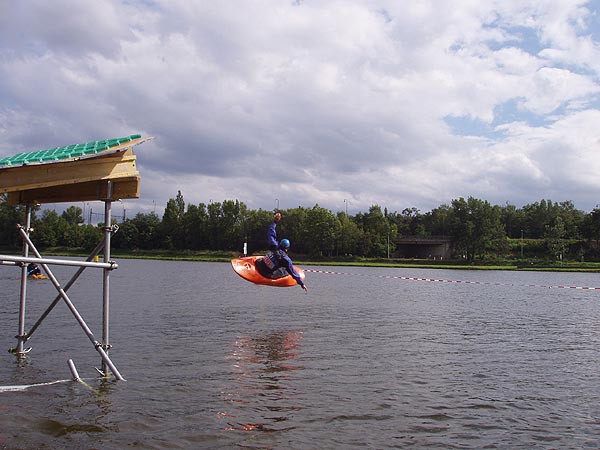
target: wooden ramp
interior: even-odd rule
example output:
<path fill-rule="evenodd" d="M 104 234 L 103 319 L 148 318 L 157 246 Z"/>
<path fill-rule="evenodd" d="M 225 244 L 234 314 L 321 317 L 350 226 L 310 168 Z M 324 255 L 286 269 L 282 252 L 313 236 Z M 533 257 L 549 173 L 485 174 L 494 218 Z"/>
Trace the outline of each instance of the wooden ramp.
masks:
<path fill-rule="evenodd" d="M 7 193 L 6 201 L 10 204 L 35 204 L 105 200 L 139 198 L 140 177 L 136 167 L 136 157 L 133 153 L 133 147 L 152 138 L 142 138 L 139 134 L 125 137 L 92 142 L 25 153 L 20 153 L 0 160 L 0 194 Z M 106 191 L 109 179 L 112 183 L 112 192 Z"/>

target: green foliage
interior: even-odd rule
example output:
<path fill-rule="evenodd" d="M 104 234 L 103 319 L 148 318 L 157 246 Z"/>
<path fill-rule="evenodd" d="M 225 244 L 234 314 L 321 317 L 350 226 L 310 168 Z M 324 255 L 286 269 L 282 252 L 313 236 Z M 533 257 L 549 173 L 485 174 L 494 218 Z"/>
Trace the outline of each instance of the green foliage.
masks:
<path fill-rule="evenodd" d="M 304 240 L 308 235 L 308 231 L 306 228 L 308 210 L 302 207 L 287 210 L 283 215 L 278 227 L 278 237 L 289 239 L 293 247 L 293 251 L 305 254 L 309 252 L 309 243 Z M 262 244 L 259 248 L 266 248 L 266 231 L 268 224 L 272 221 L 273 214 L 269 212 L 268 220 L 263 223 L 263 230 L 259 238 Z"/>
<path fill-rule="evenodd" d="M 185 243 L 184 234 L 184 225 L 185 203 L 181 191 L 178 191 L 176 198 L 168 201 L 165 209 L 161 225 L 162 235 L 162 248 L 168 249 L 179 248 L 183 248 Z"/>
<path fill-rule="evenodd" d="M 591 213 L 584 217 L 584 220 L 582 221 L 581 232 L 583 237 L 589 241 L 594 241 L 597 246 L 600 242 L 600 208 L 595 208 Z"/>
<path fill-rule="evenodd" d="M 522 208 L 521 229 L 524 230 L 524 236 L 532 238 L 544 238 L 547 228 L 554 225 L 557 218 L 561 218 L 566 233 L 574 238 L 579 237 L 579 229 L 584 221 L 585 215 L 583 212 L 576 209 L 571 201 L 566 201 L 558 203 L 543 199 L 539 202 L 527 205 Z M 511 234 L 510 237 L 519 237 Z"/>
<path fill-rule="evenodd" d="M 312 209 L 308 210 L 306 216 L 306 220 L 304 228 L 305 232 L 302 242 L 306 252 L 312 256 L 333 256 L 335 251 L 341 228 L 338 218 L 330 211 L 315 205 Z"/>
<path fill-rule="evenodd" d="M 425 230 L 425 234 L 435 236 L 439 236 L 450 235 L 453 223 L 453 211 L 451 207 L 447 205 L 442 205 L 429 212 L 422 216 L 423 227 Z"/>
<path fill-rule="evenodd" d="M 501 215 L 498 207 L 493 207 L 487 202 L 470 197 L 466 200 L 462 198 L 452 201 L 453 212 L 452 229 L 453 245 L 455 250 L 459 255 L 463 255 L 470 263 L 477 258 L 483 258 L 487 252 L 504 246 L 502 241 L 506 238 L 504 229 L 500 219 Z"/>
<path fill-rule="evenodd" d="M 42 248 L 47 247 L 54 247 L 58 246 L 64 231 L 68 224 L 65 219 L 61 218 L 54 210 L 45 210 L 42 214 L 41 220 L 34 222 L 34 230 L 31 235 L 32 241 Z"/>
<path fill-rule="evenodd" d="M 17 225 L 18 224 L 24 225 L 25 217 L 24 207 L 15 207 L 7 204 L 7 203 L 0 201 L 0 246 L 12 248 L 19 248 L 22 244 L 18 230 Z"/>
<path fill-rule="evenodd" d="M 292 244 L 291 252 L 316 258 L 349 257 L 387 258 L 393 254 L 397 236 L 450 236 L 455 257 L 470 261 L 508 258 L 543 259 L 555 261 L 559 258 L 578 260 L 600 259 L 600 207 L 587 214 L 576 209 L 571 201 L 559 202 L 543 200 L 518 208 L 512 205 L 494 206 L 488 202 L 470 197 L 455 199 L 448 205 L 442 205 L 424 214 L 414 207 L 392 212 L 378 205 L 372 205 L 367 212 L 350 216 L 343 212 L 336 213 L 316 205 L 311 208 L 301 207 L 284 210 L 277 228 L 278 238 L 288 238 Z M 182 192 L 178 191 L 176 197 L 168 200 L 162 220 L 154 213 L 138 213 L 135 217 L 123 221 L 112 240 L 114 248 L 132 251 L 224 251 L 241 253 L 245 242 L 251 255 L 266 251 L 266 231 L 273 218 L 273 211 L 249 210 L 245 204 L 237 200 L 186 205 Z M 46 209 L 39 218 L 32 216 L 32 239 L 41 248 L 58 246 L 91 249 L 103 238 L 102 226 L 84 225 L 81 207 L 70 206 L 61 215 Z M 18 248 L 22 245 L 16 224 L 24 224 L 24 207 L 15 207 L 0 201 L 0 246 Z"/>
<path fill-rule="evenodd" d="M 362 233 L 359 227 L 347 214 L 340 212 L 338 215 L 338 219 L 340 223 L 339 255 L 349 256 L 358 254 L 358 244 Z"/>
<path fill-rule="evenodd" d="M 552 225 L 547 227 L 544 239 L 550 255 L 557 259 L 562 260 L 564 254 L 567 248 L 567 243 L 565 239 L 566 232 L 564 223 L 561 217 L 557 216 Z"/>
<path fill-rule="evenodd" d="M 63 212 L 61 216 L 69 225 L 76 225 L 84 223 L 84 219 L 82 215 L 82 208 L 74 206 L 71 206 Z"/>
<path fill-rule="evenodd" d="M 393 243 L 398 235 L 397 213 L 390 215 L 385 209 L 385 215 L 382 211 L 379 205 L 370 206 L 369 213 L 363 214 L 359 213 L 355 218 L 357 225 L 361 228 L 362 232 L 358 242 L 358 254 L 370 257 L 387 257 L 388 247 L 393 254 Z"/>

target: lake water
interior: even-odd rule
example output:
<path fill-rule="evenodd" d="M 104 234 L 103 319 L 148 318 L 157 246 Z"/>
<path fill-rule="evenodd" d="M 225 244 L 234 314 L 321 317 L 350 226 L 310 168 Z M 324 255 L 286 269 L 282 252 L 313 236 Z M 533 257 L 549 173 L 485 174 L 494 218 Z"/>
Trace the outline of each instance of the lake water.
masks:
<path fill-rule="evenodd" d="M 0 266 L 0 387 L 70 379 L 67 361 L 73 359 L 85 384 L 70 381 L 18 391 L 0 391 L 0 449 L 125 449 L 265 448 L 284 449 L 360 448 L 598 448 L 600 436 L 600 291 L 552 288 L 542 286 L 600 286 L 600 275 L 590 274 L 311 267 L 340 273 L 307 273 L 308 294 L 299 289 L 254 286 L 235 275 L 228 264 L 123 260 L 111 276 L 111 358 L 127 381 L 99 380 L 94 367 L 100 367 L 99 356 L 63 303 L 56 308 L 28 342 L 33 350 L 21 361 L 6 351 L 16 343 L 20 270 Z M 89 268 L 68 293 L 97 337 L 101 338 L 101 271 Z M 28 283 L 27 330 L 54 297 L 55 291 L 49 280 Z M 480 284 L 413 281 L 394 278 L 400 276 L 472 281 Z M 66 283 L 75 268 L 52 266 L 60 281 Z"/>

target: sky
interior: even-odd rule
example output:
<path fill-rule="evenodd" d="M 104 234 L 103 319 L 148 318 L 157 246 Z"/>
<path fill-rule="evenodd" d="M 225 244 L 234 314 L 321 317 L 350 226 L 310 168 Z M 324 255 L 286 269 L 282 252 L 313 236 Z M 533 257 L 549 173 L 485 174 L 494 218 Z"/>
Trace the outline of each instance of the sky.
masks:
<path fill-rule="evenodd" d="M 424 213 L 460 197 L 470 196 L 500 205 L 508 203 L 519 207 L 545 199 L 574 202 L 576 208 L 590 212 L 600 201 L 600 0 L 235 0 L 23 0 L 0 0 L 0 156 L 140 133 L 155 139 L 134 148 L 141 177 L 141 199 L 122 201 L 129 214 L 136 211 L 161 213 L 167 201 L 181 191 L 186 202 L 195 204 L 237 199 L 253 210 L 320 206 L 334 211 L 367 212 L 372 204 L 397 212 L 414 207 Z"/>

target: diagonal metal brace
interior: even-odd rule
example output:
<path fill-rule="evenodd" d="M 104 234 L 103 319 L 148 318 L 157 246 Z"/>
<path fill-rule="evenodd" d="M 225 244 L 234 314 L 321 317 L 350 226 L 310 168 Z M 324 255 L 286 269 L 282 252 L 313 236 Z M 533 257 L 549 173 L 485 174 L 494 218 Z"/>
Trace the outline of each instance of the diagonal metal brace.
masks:
<path fill-rule="evenodd" d="M 32 327 L 29 332 L 25 334 L 25 340 L 28 340 L 31 336 L 36 330 L 42 322 L 60 301 L 62 297 L 59 294 Z M 72 277 L 63 288 L 66 293 L 84 271 L 86 267 L 80 267 L 76 273 Z M 104 240 L 101 240 L 85 261 L 91 261 L 103 250 L 104 246 Z"/>
<path fill-rule="evenodd" d="M 116 367 L 112 362 L 105 351 L 101 346 L 96 346 L 97 341 L 92 332 L 69 298 L 67 294 L 58 281 L 46 263 L 40 263 L 43 269 L 59 293 L 59 294 L 86 334 L 100 355 L 103 361 L 113 374 L 117 380 L 124 380 Z M 19 231 L 23 240 L 27 243 L 34 254 L 40 259 L 42 259 L 41 255 L 29 237 L 23 229 L 19 227 Z"/>

